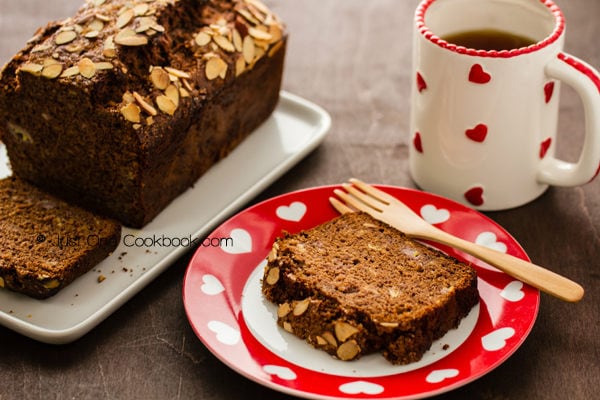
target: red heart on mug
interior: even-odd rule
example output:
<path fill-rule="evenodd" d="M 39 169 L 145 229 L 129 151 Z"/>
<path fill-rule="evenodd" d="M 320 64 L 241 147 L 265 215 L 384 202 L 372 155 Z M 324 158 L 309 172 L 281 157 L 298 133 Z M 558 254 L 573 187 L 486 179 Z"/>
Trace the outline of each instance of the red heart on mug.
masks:
<path fill-rule="evenodd" d="M 423 150 L 421 136 L 419 132 L 416 132 L 416 133 L 413 139 L 413 143 L 414 147 L 419 153 L 423 153 Z"/>
<path fill-rule="evenodd" d="M 548 138 L 541 142 L 539 155 L 540 159 L 543 159 L 545 156 L 551 144 L 552 140 L 551 138 Z"/>
<path fill-rule="evenodd" d="M 545 102 L 548 103 L 551 99 L 553 94 L 554 86 L 555 85 L 554 82 L 549 82 L 545 84 L 544 88 Z"/>
<path fill-rule="evenodd" d="M 418 71 L 416 74 L 416 80 L 417 86 L 419 93 L 420 93 L 427 88 L 427 85 L 424 79 L 420 73 Z"/>
<path fill-rule="evenodd" d="M 483 142 L 487 136 L 488 130 L 487 126 L 484 124 L 479 124 L 474 127 L 474 128 L 465 130 L 465 133 L 468 138 L 476 142 Z"/>
<path fill-rule="evenodd" d="M 491 75 L 488 73 L 484 71 L 483 67 L 479 64 L 474 64 L 471 68 L 469 74 L 469 81 L 474 82 L 472 83 L 483 84 L 488 83 L 491 79 Z"/>
<path fill-rule="evenodd" d="M 465 199 L 470 203 L 475 206 L 481 206 L 484 202 L 483 193 L 484 191 L 482 187 L 477 186 L 470 189 L 465 192 L 464 195 Z"/>

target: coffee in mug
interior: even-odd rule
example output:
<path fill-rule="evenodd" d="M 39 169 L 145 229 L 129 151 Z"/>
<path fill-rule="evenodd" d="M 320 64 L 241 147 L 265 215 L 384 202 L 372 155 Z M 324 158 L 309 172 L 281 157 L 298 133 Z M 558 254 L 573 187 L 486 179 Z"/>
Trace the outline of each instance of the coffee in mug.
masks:
<path fill-rule="evenodd" d="M 570 186 L 581 185 L 591 181 L 600 170 L 600 74 L 589 64 L 563 51 L 565 22 L 561 9 L 551 0 L 423 0 L 416 10 L 413 49 L 413 84 L 411 104 L 409 167 L 412 178 L 421 189 L 440 194 L 481 210 L 499 210 L 519 206 L 535 199 L 551 185 Z M 585 138 L 579 160 L 573 163 L 556 158 L 560 82 L 571 85 L 581 97 L 585 119 Z"/>

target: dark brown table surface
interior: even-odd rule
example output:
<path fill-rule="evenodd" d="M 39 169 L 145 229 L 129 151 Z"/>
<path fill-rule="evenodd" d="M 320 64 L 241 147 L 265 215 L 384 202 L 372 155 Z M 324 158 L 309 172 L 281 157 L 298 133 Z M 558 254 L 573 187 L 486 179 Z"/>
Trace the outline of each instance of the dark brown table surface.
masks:
<path fill-rule="evenodd" d="M 267 2 L 287 23 L 291 35 L 283 88 L 323 106 L 334 119 L 330 133 L 320 147 L 247 205 L 290 191 L 319 185 L 341 183 L 352 175 L 370 182 L 415 187 L 407 172 L 407 161 L 412 19 L 417 0 L 271 1 Z M 71 344 L 57 346 L 39 343 L 0 326 L 0 399 L 224 399 L 282 399 L 290 397 L 243 378 L 223 364 L 200 343 L 187 322 L 182 302 L 182 281 L 191 253 L 182 257 L 150 285 L 83 338 Z M 551 188 L 540 199 L 514 210 L 485 213 L 516 237 L 534 261 L 580 282 L 587 289 L 584 299 L 576 304 L 565 303 L 542 293 L 536 325 L 520 348 L 499 367 L 474 382 L 438 397 L 442 399 L 600 399 L 600 300 L 600 181 L 576 188 Z M 50 20 L 69 17 L 80 4 L 78 0 L 0 0 L 0 65 L 7 61 L 26 41 L 38 27 Z M 557 0 L 567 18 L 566 50 L 600 68 L 600 0 Z M 563 85 L 559 126 L 559 156 L 571 161 L 577 159 L 582 140 L 583 116 L 579 100 L 572 90 Z"/>

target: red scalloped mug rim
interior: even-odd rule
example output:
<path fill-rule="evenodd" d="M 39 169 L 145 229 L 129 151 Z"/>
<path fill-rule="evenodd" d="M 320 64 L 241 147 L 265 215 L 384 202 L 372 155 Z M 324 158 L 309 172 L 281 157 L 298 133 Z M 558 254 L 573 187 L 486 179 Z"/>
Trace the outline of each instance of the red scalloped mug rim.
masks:
<path fill-rule="evenodd" d="M 427 26 L 424 20 L 427 9 L 435 2 L 440 0 L 423 0 L 418 6 L 415 13 L 415 21 L 418 32 L 426 39 L 436 45 L 457 53 L 473 56 L 503 58 L 512 57 L 535 52 L 557 41 L 564 31 L 565 27 L 565 20 L 561 9 L 551 0 L 538 0 L 551 12 L 555 19 L 555 24 L 554 29 L 551 34 L 542 40 L 529 46 L 525 47 L 508 50 L 486 50 L 469 48 L 453 44 L 446 41 L 433 33 Z"/>

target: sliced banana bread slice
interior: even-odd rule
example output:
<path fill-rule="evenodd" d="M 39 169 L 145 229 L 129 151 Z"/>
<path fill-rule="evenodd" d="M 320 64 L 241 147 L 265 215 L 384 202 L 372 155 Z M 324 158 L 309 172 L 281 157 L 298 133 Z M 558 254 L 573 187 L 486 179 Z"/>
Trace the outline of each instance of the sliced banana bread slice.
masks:
<path fill-rule="evenodd" d="M 399 231 L 363 213 L 347 213 L 312 229 L 293 234 L 286 234 L 274 242 L 263 277 L 262 290 L 267 299 L 278 305 L 278 324 L 288 331 L 342 360 L 352 360 L 369 353 L 381 351 L 386 359 L 395 364 L 404 364 L 420 360 L 435 340 L 457 325 L 479 301 L 476 271 L 470 266 L 410 238 Z"/>

